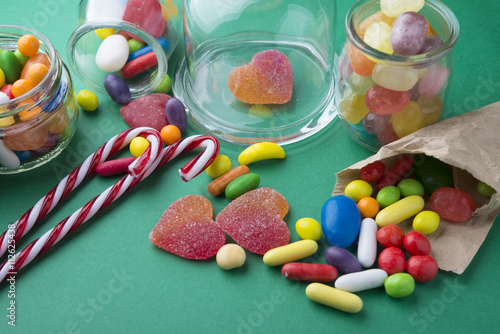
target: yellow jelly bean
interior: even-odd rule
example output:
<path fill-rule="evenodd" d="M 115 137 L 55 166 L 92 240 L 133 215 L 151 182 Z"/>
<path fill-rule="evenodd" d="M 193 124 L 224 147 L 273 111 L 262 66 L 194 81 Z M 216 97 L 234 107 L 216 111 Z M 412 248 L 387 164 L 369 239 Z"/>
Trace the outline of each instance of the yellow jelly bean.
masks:
<path fill-rule="evenodd" d="M 393 50 L 391 46 L 390 39 L 392 30 L 391 26 L 384 22 L 374 22 L 367 28 L 363 39 L 368 45 L 375 49 L 388 54 L 393 54 Z"/>
<path fill-rule="evenodd" d="M 269 266 L 278 266 L 289 262 L 293 262 L 307 257 L 312 255 L 318 250 L 318 245 L 316 241 L 312 240 L 302 240 L 290 244 L 275 248 L 270 250 L 264 254 L 263 259 L 264 263 Z"/>
<path fill-rule="evenodd" d="M 268 159 L 283 159 L 285 156 L 285 152 L 283 148 L 277 144 L 272 142 L 262 142 L 251 145 L 241 152 L 238 158 L 239 165 L 247 165 L 253 162 Z"/>
<path fill-rule="evenodd" d="M 5 75 L 3 71 L 3 70 L 0 69 L 0 88 L 4 86 L 5 82 Z"/>
<path fill-rule="evenodd" d="M 91 91 L 87 89 L 82 89 L 77 95 L 77 102 L 78 104 L 83 110 L 88 111 L 92 111 L 96 110 L 97 107 L 99 102 L 97 95 Z"/>
<path fill-rule="evenodd" d="M 358 313 L 363 308 L 363 303 L 360 297 L 352 293 L 334 288 L 330 286 L 320 283 L 310 283 L 307 287 L 305 292 L 308 298 L 315 302 L 349 313 Z"/>
<path fill-rule="evenodd" d="M 390 90 L 401 91 L 406 91 L 411 89 L 417 82 L 419 78 L 419 71 L 415 69 L 409 67 L 385 64 L 376 64 L 372 72 L 372 78 L 374 82 L 380 86 Z"/>
<path fill-rule="evenodd" d="M 11 125 L 15 124 L 16 120 L 15 122 L 14 116 L 7 116 L 9 117 L 4 117 L 0 118 L 0 128 L 6 127 Z"/>
<path fill-rule="evenodd" d="M 268 118 L 273 118 L 274 114 L 270 108 L 264 105 L 252 105 L 249 110 L 249 115 L 255 116 L 256 117 L 265 119 Z"/>
<path fill-rule="evenodd" d="M 413 229 L 424 234 L 429 234 L 435 231 L 438 227 L 440 222 L 440 218 L 438 214 L 432 211 L 422 211 L 416 215 L 413 221 Z"/>
<path fill-rule="evenodd" d="M 376 217 L 375 220 L 378 226 L 381 227 L 389 225 L 396 225 L 413 216 L 420 212 L 423 208 L 425 203 L 422 197 L 417 195 L 413 195 L 404 198 L 390 205 L 379 212 Z"/>
<path fill-rule="evenodd" d="M 143 154 L 145 150 L 149 147 L 149 141 L 146 139 L 142 137 L 135 137 L 131 142 L 129 146 L 129 149 L 132 155 L 137 158 Z"/>
<path fill-rule="evenodd" d="M 373 191 L 373 189 L 371 185 L 367 182 L 362 180 L 354 180 L 349 183 L 345 188 L 344 192 L 346 196 L 350 198 L 357 203 L 358 203 L 361 198 L 366 197 L 370 197 Z"/>
<path fill-rule="evenodd" d="M 301 239 L 305 240 L 310 239 L 310 240 L 319 241 L 322 235 L 322 231 L 320 223 L 316 220 L 312 218 L 302 218 L 297 221 L 295 226 L 297 233 Z"/>
<path fill-rule="evenodd" d="M 213 178 L 217 178 L 222 175 L 229 171 L 231 168 L 231 163 L 230 158 L 224 155 L 217 155 L 213 162 L 206 168 L 206 172 L 209 177 Z"/>
<path fill-rule="evenodd" d="M 115 29 L 111 28 L 100 28 L 102 29 L 97 29 L 95 30 L 95 34 L 102 40 L 103 40 L 108 37 L 114 34 L 115 33 Z"/>

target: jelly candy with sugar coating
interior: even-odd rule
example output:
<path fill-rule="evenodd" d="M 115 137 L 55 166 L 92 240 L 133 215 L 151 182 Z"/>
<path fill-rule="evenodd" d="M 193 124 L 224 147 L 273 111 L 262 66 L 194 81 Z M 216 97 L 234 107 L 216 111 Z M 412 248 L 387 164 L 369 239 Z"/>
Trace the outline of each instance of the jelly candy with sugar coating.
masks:
<path fill-rule="evenodd" d="M 402 13 L 410 11 L 417 12 L 422 9 L 425 3 L 425 0 L 381 0 L 380 3 L 381 9 L 384 14 L 390 17 L 397 17 Z"/>
<path fill-rule="evenodd" d="M 209 258 L 215 255 L 220 248 L 225 244 L 225 237 L 224 233 L 213 220 L 213 211 L 211 203 L 204 197 L 199 195 L 188 195 L 179 199 L 170 205 L 162 216 L 158 223 L 151 232 L 149 238 L 152 243 L 165 250 L 184 258 L 200 260 Z"/>
<path fill-rule="evenodd" d="M 160 93 L 154 93 L 136 99 L 129 103 L 121 107 L 120 112 L 121 116 L 130 127 L 134 128 L 144 126 L 151 127 L 160 132 L 163 127 L 169 124 L 166 117 L 165 108 L 167 101 L 171 98 L 169 95 Z"/>
<path fill-rule="evenodd" d="M 281 194 L 270 188 L 258 188 L 242 195 L 234 200 L 222 211 L 217 215 L 216 220 L 217 224 L 239 244 L 246 249 L 254 253 L 264 255 L 268 250 L 288 244 L 290 236 L 290 232 L 286 224 L 283 220 L 288 211 L 288 204 L 285 198 Z"/>
<path fill-rule="evenodd" d="M 242 102 L 252 104 L 282 104 L 286 103 L 291 99 L 293 86 L 293 76 L 291 64 L 285 54 L 277 50 L 272 49 L 259 52 L 254 55 L 250 63 L 236 68 L 230 72 L 228 80 L 228 86 L 230 91 L 236 98 Z"/>
<path fill-rule="evenodd" d="M 375 22 L 368 27 L 363 38 L 366 44 L 367 44 L 373 48 L 385 53 L 392 54 L 393 50 L 391 46 L 391 35 L 392 27 L 387 24 L 383 22 Z"/>
<path fill-rule="evenodd" d="M 394 23 L 390 37 L 390 41 L 392 48 L 396 54 L 403 55 L 405 56 L 418 54 L 422 48 L 426 39 L 427 29 L 428 31 L 428 25 L 425 17 L 418 13 L 412 12 L 405 12 L 398 17 Z"/>
<path fill-rule="evenodd" d="M 360 35 L 364 35 L 368 27 L 372 24 L 376 22 L 383 22 L 389 25 L 390 26 L 392 26 L 396 18 L 387 16 L 381 11 L 378 11 L 367 18 L 361 22 L 359 26 L 357 27 L 356 32 Z"/>
<path fill-rule="evenodd" d="M 161 4 L 156 0 L 131 0 L 127 2 L 123 16 L 123 20 L 137 25 L 151 34 L 156 37 L 160 37 L 162 34 L 166 26 L 166 20 L 163 18 Z M 131 35 L 132 38 L 143 41 L 132 34 L 126 33 L 127 35 Z"/>

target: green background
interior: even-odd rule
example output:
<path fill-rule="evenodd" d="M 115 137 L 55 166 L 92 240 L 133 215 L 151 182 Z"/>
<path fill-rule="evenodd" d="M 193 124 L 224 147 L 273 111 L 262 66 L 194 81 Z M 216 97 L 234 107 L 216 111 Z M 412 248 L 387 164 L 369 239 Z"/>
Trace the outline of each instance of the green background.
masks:
<path fill-rule="evenodd" d="M 500 325 L 498 311 L 500 266 L 499 223 L 497 219 L 481 248 L 463 275 L 441 272 L 432 282 L 418 285 L 411 296 L 400 300 L 389 298 L 382 289 L 358 293 L 364 302 L 364 309 L 356 315 L 346 314 L 312 302 L 304 295 L 305 283 L 295 283 L 282 278 L 279 268 L 266 267 L 259 256 L 247 253 L 247 264 L 242 268 L 229 272 L 221 270 L 213 259 L 205 261 L 186 260 L 161 250 L 149 242 L 148 236 L 166 208 L 175 200 L 187 194 L 205 195 L 213 203 L 215 215 L 227 205 L 228 199 L 211 197 L 206 189 L 210 179 L 205 173 L 185 184 L 176 171 L 190 158 L 185 156 L 166 165 L 18 273 L 15 286 L 16 328 L 7 325 L 8 285 L 0 286 L 0 332 L 39 333 L 126 333 L 130 332 L 197 333 L 373 332 L 388 333 L 434 333 L 497 332 Z M 309 216 L 319 220 L 322 204 L 330 197 L 336 181 L 335 173 L 372 154 L 351 141 L 336 118 L 327 128 L 305 141 L 286 146 L 286 160 L 255 163 L 250 169 L 261 176 L 261 186 L 271 187 L 282 193 L 291 205 L 286 220 L 291 231 L 291 241 L 299 240 L 293 225 L 300 218 Z M 461 34 L 454 52 L 454 73 L 445 114 L 446 118 L 476 109 L 497 101 L 500 95 L 499 24 L 500 3 L 495 0 L 476 2 L 457 0 L 446 2 L 460 20 Z M 94 113 L 81 112 L 77 132 L 67 149 L 55 160 L 36 170 L 18 175 L 0 176 L 0 228 L 4 230 L 49 191 L 67 173 L 112 136 L 127 128 L 119 113 L 119 108 L 109 97 L 100 95 L 100 106 Z M 2 1 L 0 23 L 31 26 L 48 37 L 65 60 L 66 43 L 75 26 L 78 2 L 74 0 Z M 115 178 L 104 178 L 92 176 L 18 243 L 18 251 L 115 182 Z M 352 1 L 337 1 L 337 53 L 346 39 L 342 21 Z M 221 153 L 229 156 L 235 166 L 242 147 L 221 143 Z M 322 252 L 329 245 L 323 239 L 314 261 L 322 261 Z M 171 73 L 182 52 L 181 44 L 169 65 Z M 86 87 L 73 77 L 77 91 Z M 186 135 L 197 134 L 191 127 Z M 181 0 L 174 0 L 180 9 Z"/>

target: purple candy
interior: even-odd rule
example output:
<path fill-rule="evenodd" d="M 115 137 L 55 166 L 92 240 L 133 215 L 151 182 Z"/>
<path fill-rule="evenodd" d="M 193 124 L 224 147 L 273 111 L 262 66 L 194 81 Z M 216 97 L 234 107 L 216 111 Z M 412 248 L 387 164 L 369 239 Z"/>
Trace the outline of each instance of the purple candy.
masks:
<path fill-rule="evenodd" d="M 419 86 L 419 91 L 418 91 L 421 96 L 427 97 L 431 97 L 437 95 L 442 86 L 446 84 L 450 72 L 447 67 L 438 64 L 433 65 L 421 80 Z"/>
<path fill-rule="evenodd" d="M 420 51 L 419 50 L 419 54 L 422 54 L 430 52 L 436 49 L 442 45 L 443 43 L 441 39 L 437 36 L 430 36 L 426 38 L 422 47 Z"/>
<path fill-rule="evenodd" d="M 367 114 L 363 120 L 363 126 L 365 131 L 369 134 L 377 134 L 382 132 L 390 121 L 391 116 L 390 114 L 384 115 L 380 115 L 374 114 L 370 112 L 370 113 Z"/>
<path fill-rule="evenodd" d="M 343 248 L 335 246 L 329 246 L 325 251 L 324 255 L 326 263 L 335 267 L 340 273 L 345 274 L 361 271 L 363 269 L 361 264 L 354 254 Z"/>
<path fill-rule="evenodd" d="M 394 23 L 391 33 L 390 43 L 395 53 L 405 56 L 416 55 L 421 49 L 426 38 L 427 28 L 427 21 L 422 15 L 415 12 L 405 12 L 398 16 Z"/>
<path fill-rule="evenodd" d="M 172 97 L 167 102 L 165 106 L 165 112 L 168 123 L 176 126 L 182 134 L 186 130 L 187 126 L 187 118 L 185 108 L 183 104 L 179 99 Z"/>
<path fill-rule="evenodd" d="M 412 87 L 409 91 L 410 100 L 416 102 L 417 102 L 420 96 L 420 95 L 418 91 L 419 83 L 416 83 L 413 88 Z"/>
<path fill-rule="evenodd" d="M 130 102 L 131 96 L 130 90 L 128 86 L 125 81 L 115 74 L 110 73 L 105 76 L 104 83 L 104 87 L 110 96 L 116 104 L 124 105 Z"/>

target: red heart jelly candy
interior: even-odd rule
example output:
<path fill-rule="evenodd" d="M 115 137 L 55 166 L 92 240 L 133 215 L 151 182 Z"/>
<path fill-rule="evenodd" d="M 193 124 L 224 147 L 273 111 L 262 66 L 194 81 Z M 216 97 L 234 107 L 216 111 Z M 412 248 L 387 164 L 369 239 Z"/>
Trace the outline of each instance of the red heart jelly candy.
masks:
<path fill-rule="evenodd" d="M 160 132 L 162 128 L 168 124 L 165 112 L 165 106 L 167 102 L 171 97 L 169 95 L 160 93 L 156 93 L 144 96 L 143 96 L 121 107 L 120 112 L 121 116 L 130 127 L 134 128 L 144 126 L 153 128 Z"/>

